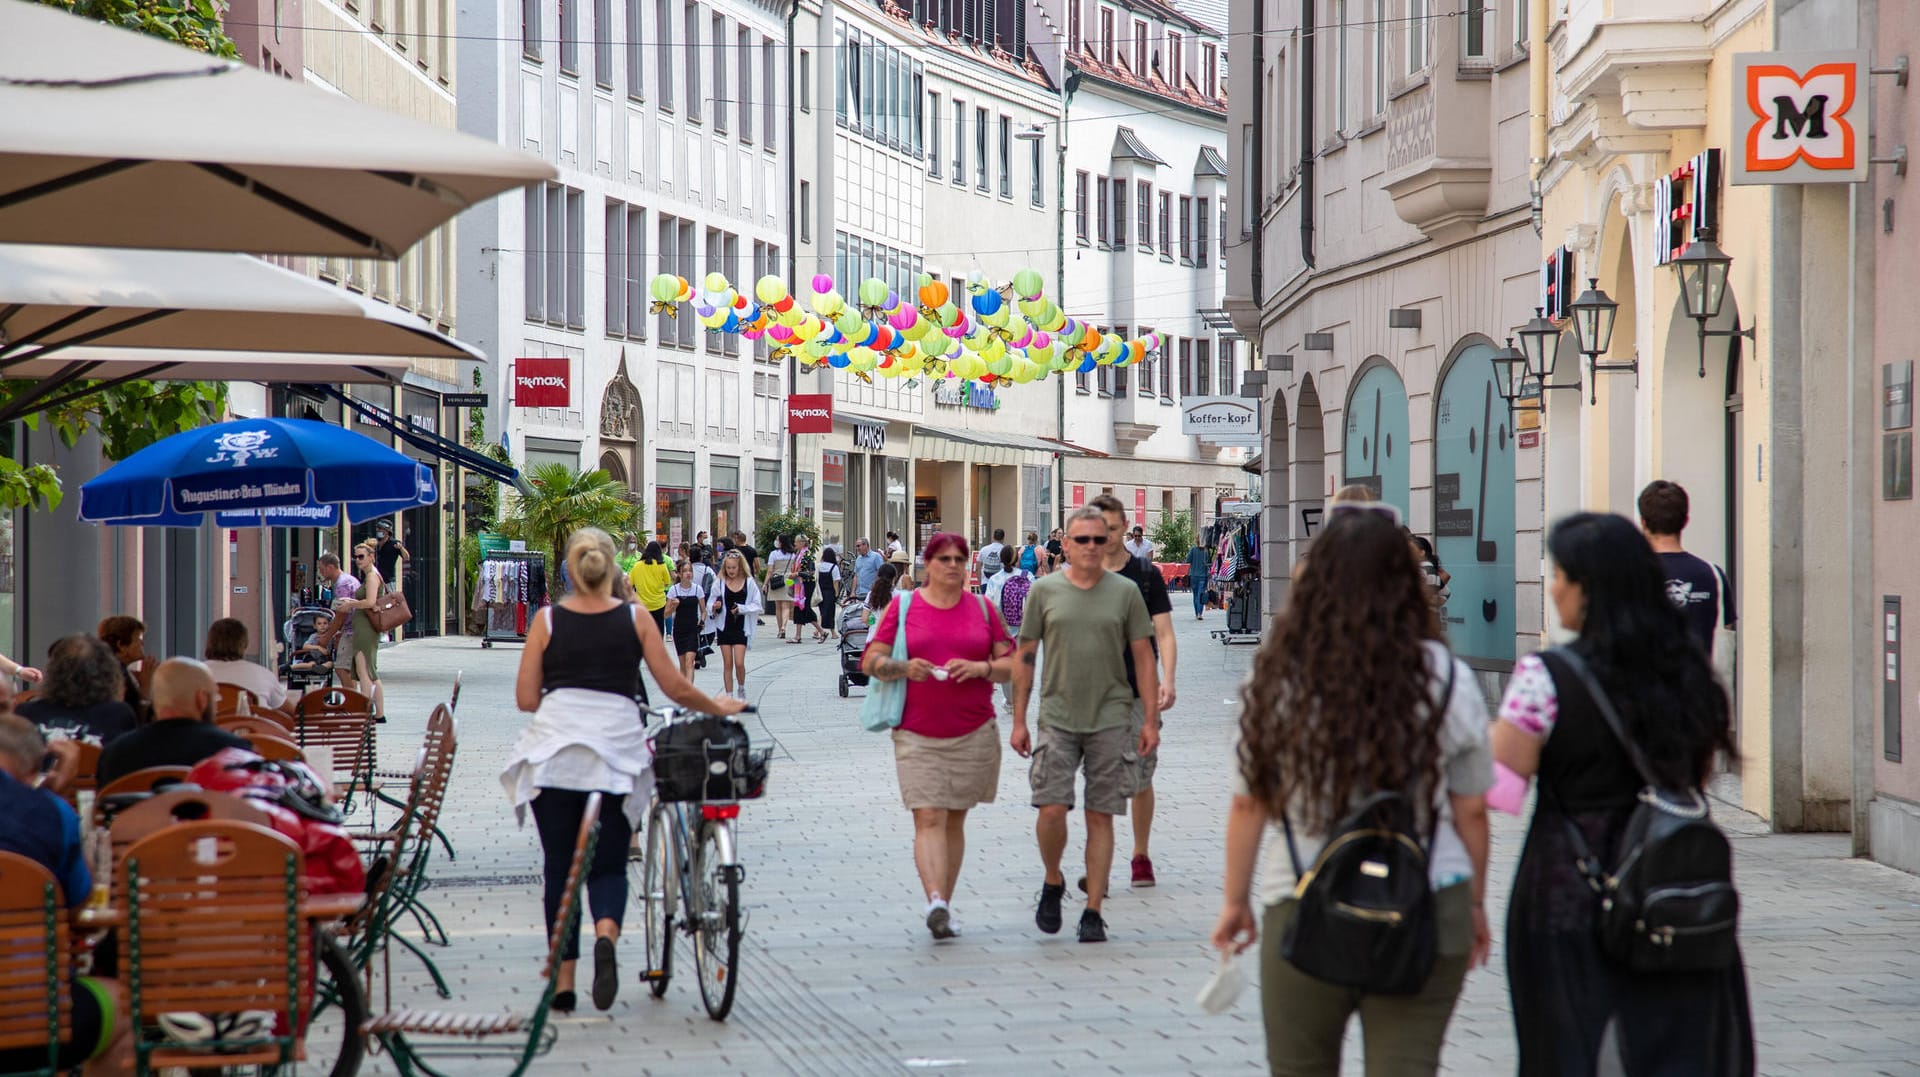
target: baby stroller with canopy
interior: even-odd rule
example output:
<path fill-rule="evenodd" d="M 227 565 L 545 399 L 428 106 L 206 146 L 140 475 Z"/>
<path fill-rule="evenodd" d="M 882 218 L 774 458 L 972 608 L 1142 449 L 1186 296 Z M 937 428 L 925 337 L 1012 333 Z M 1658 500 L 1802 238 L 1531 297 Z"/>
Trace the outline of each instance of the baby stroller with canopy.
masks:
<path fill-rule="evenodd" d="M 337 635 L 318 652 L 303 649 L 312 644 L 322 621 L 332 617 L 334 611 L 324 606 L 295 608 L 281 628 L 283 642 L 279 673 L 289 689 L 300 690 L 331 685 L 334 677 L 333 643 L 337 643 Z"/>
<path fill-rule="evenodd" d="M 838 653 L 841 670 L 838 681 L 839 695 L 844 698 L 850 695 L 850 686 L 866 687 L 870 680 L 861 668 L 862 658 L 868 641 L 869 631 L 867 620 L 869 611 L 864 604 L 850 603 L 840 614 L 838 626 Z"/>

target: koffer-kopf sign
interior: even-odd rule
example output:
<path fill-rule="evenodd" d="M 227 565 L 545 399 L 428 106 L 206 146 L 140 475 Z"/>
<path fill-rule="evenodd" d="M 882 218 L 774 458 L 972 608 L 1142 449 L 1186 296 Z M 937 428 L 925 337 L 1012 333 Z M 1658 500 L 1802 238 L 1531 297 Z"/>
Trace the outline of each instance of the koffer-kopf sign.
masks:
<path fill-rule="evenodd" d="M 1737 185 L 1863 182 L 1867 177 L 1869 149 L 1869 102 L 1870 55 L 1863 51 L 1747 53 L 1735 55 L 1732 113 L 1737 144 L 1733 149 L 1730 182 Z"/>

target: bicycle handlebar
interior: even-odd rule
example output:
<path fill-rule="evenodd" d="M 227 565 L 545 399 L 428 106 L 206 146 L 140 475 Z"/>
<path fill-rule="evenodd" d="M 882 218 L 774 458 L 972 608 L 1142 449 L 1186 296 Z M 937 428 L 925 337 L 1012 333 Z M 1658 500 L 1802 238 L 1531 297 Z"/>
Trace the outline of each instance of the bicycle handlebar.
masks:
<path fill-rule="evenodd" d="M 699 716 L 705 713 L 691 708 L 672 705 L 657 707 L 642 705 L 640 709 L 642 713 L 664 722 L 672 722 L 687 716 Z M 753 704 L 745 704 L 737 714 L 757 714 L 757 706 Z"/>

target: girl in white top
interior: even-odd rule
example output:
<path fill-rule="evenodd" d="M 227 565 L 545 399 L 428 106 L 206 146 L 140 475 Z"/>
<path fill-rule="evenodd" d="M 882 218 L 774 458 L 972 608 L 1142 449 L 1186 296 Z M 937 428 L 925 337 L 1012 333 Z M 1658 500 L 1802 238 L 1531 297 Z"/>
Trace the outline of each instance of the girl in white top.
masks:
<path fill-rule="evenodd" d="M 1335 1073 L 1349 1015 L 1360 1010 L 1370 1069 L 1381 1053 L 1407 1072 L 1437 1072 L 1447 1022 L 1470 968 L 1484 963 L 1491 942 L 1483 904 L 1489 836 L 1484 795 L 1493 783 L 1487 709 L 1470 671 L 1440 644 L 1440 627 L 1396 512 L 1385 506 L 1336 504 L 1292 595 L 1259 653 L 1246 685 L 1227 834 L 1225 893 L 1212 943 L 1223 951 L 1243 951 L 1262 938 L 1261 978 L 1269 1060 L 1274 1072 L 1295 1072 L 1302 1059 L 1321 1059 Z M 1330 831 L 1369 795 L 1398 792 L 1416 807 L 1416 826 L 1433 835 L 1428 860 L 1439 954 L 1419 993 L 1407 996 L 1365 995 L 1309 976 L 1281 956 L 1281 937 L 1294 916 L 1295 865 L 1284 841 L 1268 853 L 1263 924 L 1252 911 L 1253 870 L 1263 832 L 1280 819 L 1290 826 L 1301 867 L 1311 867 Z"/>

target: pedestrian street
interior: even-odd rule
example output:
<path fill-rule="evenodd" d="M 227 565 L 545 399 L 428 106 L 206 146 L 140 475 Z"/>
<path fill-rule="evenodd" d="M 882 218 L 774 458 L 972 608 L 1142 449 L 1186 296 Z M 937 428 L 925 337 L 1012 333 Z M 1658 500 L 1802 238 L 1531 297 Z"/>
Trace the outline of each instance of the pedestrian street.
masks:
<path fill-rule="evenodd" d="M 749 656 L 748 695 L 780 747 L 766 799 L 746 804 L 739 825 L 747 923 L 737 1005 L 725 1025 L 705 1016 L 684 947 L 665 998 L 656 1002 L 638 982 L 641 922 L 627 920 L 619 1001 L 604 1015 L 583 1002 L 535 1073 L 706 1074 L 1216 1074 L 1260 1071 L 1264 1047 L 1256 985 L 1224 1017 L 1203 1014 L 1193 1000 L 1216 966 L 1204 942 L 1219 908 L 1221 840 L 1239 681 L 1255 650 L 1209 639 L 1220 614 L 1201 624 L 1179 616 L 1179 700 L 1166 719 L 1152 852 L 1160 885 L 1132 892 L 1124 880 L 1129 824 L 1119 822 L 1116 888 L 1106 907 L 1111 941 L 1093 946 L 1036 931 L 1032 907 L 1041 882 L 1023 760 L 1005 755 L 999 800 L 972 813 L 967 859 L 953 907 L 963 935 L 938 946 L 926 935 L 911 857 L 911 821 L 899 801 L 889 740 L 859 729 L 856 700 L 838 698 L 832 644 L 783 644 L 764 626 Z M 1718 801 L 1714 810 L 1733 834 L 1761 1073 L 1859 1075 L 1920 1073 L 1920 879 L 1848 855 L 1847 835 L 1770 835 L 1761 821 Z M 520 649 L 433 638 L 390 647 L 380 655 L 392 719 L 380 732 L 387 744 L 407 745 L 461 672 L 460 747 L 443 822 L 459 858 L 434 860 L 429 902 L 453 936 L 450 947 L 431 949 L 456 997 L 438 1000 L 417 965 L 397 951 L 393 961 L 394 1004 L 470 1011 L 527 1010 L 538 996 L 542 956 L 538 842 L 531 827 L 517 830 L 496 776 L 524 719 L 510 702 Z M 1492 967 L 1472 973 L 1449 1031 L 1445 1073 L 1511 1073 L 1514 1054 L 1500 941 L 1509 873 L 1520 849 L 1521 822 L 1496 813 L 1490 910 L 1496 940 Z M 1076 817 L 1065 869 L 1074 878 L 1083 830 Z M 1359 1072 L 1357 1021 L 1348 1043 L 1348 1071 Z M 387 1058 L 373 1056 L 362 1073 L 393 1073 Z M 718 666 L 699 673 L 703 687 L 718 687 Z"/>

